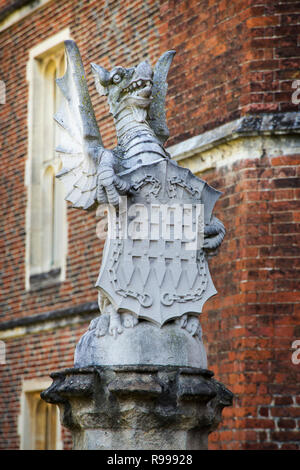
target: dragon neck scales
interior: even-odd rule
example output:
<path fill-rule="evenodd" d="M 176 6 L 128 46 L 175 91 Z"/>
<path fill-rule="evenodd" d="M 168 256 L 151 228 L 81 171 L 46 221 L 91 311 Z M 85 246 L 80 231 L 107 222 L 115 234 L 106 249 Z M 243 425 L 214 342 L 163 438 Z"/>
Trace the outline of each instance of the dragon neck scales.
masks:
<path fill-rule="evenodd" d="M 122 157 L 125 159 L 129 159 L 137 157 L 142 153 L 145 157 L 145 152 L 150 160 L 167 157 L 166 152 L 146 120 L 146 110 L 132 106 L 132 107 L 124 106 L 114 117 L 115 124 L 118 143 L 122 150 Z"/>

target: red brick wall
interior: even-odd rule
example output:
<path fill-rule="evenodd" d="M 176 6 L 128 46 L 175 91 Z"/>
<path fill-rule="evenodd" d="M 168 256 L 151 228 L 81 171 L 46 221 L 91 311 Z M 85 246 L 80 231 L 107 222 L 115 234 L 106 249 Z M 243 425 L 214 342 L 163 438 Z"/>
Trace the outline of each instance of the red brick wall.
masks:
<path fill-rule="evenodd" d="M 114 146 L 115 139 L 105 99 L 97 96 L 88 64 L 93 61 L 108 67 L 118 64 L 132 65 L 147 56 L 153 64 L 166 49 L 175 49 L 177 53 L 170 71 L 168 102 L 169 146 L 249 112 L 298 110 L 291 102 L 291 82 L 300 76 L 298 38 L 300 30 L 299 2 L 281 2 L 273 0 L 177 0 L 70 1 L 51 2 L 0 34 L 0 79 L 5 81 L 7 93 L 5 105 L 0 105 L 1 163 L 2 182 L 0 186 L 1 222 L 1 303 L 0 322 L 96 300 L 94 286 L 101 259 L 101 246 L 95 234 L 95 213 L 87 214 L 68 208 L 69 246 L 66 281 L 60 285 L 37 292 L 25 292 L 25 236 L 27 197 L 24 181 L 28 142 L 27 112 L 28 90 L 26 71 L 29 49 L 68 26 L 81 51 L 96 113 L 105 145 Z M 227 227 L 227 235 L 218 258 L 211 261 L 213 278 L 219 294 L 206 305 L 203 324 L 209 346 L 209 366 L 236 395 L 234 407 L 226 410 L 224 423 L 210 439 L 210 448 L 260 448 L 264 446 L 295 445 L 296 417 L 300 408 L 295 405 L 297 366 L 291 363 L 291 341 L 300 337 L 296 319 L 299 296 L 297 289 L 299 210 L 299 162 L 296 158 L 271 159 L 267 154 L 261 161 L 250 160 L 203 176 L 215 187 L 225 192 L 217 207 L 217 211 Z M 70 366 L 76 340 L 85 327 L 79 326 L 7 341 L 7 364 L 0 367 L 2 380 L 0 398 L 3 409 L 0 439 L 4 448 L 18 448 L 17 424 L 21 378 L 45 375 L 56 369 Z M 57 363 L 54 352 L 66 347 Z"/>
<path fill-rule="evenodd" d="M 292 342 L 300 337 L 300 295 L 299 291 L 300 257 L 299 219 L 300 211 L 300 156 L 266 157 L 238 162 L 232 167 L 225 167 L 216 174 L 212 172 L 206 175 L 207 180 L 224 193 L 216 208 L 216 212 L 226 225 L 227 233 L 220 255 L 210 261 L 212 276 L 219 294 L 206 304 L 202 321 L 208 347 L 209 367 L 235 394 L 234 406 L 224 410 L 224 426 L 210 436 L 210 448 L 241 449 L 299 449 L 300 402 L 299 397 L 300 366 L 292 363 Z"/>
<path fill-rule="evenodd" d="M 291 101 L 292 81 L 300 77 L 300 52 L 299 43 L 300 21 L 300 1 L 280 2 L 276 0 L 187 0 L 183 1 L 171 0 L 163 0 L 161 6 L 161 20 L 160 31 L 162 49 L 175 49 L 177 53 L 170 73 L 168 106 L 171 135 L 170 144 L 176 143 L 250 112 L 266 112 L 294 110 L 298 108 Z"/>

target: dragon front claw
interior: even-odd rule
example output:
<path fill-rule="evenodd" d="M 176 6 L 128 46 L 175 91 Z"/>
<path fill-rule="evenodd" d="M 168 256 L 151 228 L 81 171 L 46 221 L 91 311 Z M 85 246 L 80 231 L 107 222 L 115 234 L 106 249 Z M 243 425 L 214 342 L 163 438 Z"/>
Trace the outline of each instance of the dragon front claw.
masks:
<path fill-rule="evenodd" d="M 221 244 L 224 238 L 226 233 L 225 228 L 223 224 L 217 217 L 213 216 L 210 224 L 206 224 L 204 230 L 204 241 L 203 248 L 207 250 L 215 251 Z"/>

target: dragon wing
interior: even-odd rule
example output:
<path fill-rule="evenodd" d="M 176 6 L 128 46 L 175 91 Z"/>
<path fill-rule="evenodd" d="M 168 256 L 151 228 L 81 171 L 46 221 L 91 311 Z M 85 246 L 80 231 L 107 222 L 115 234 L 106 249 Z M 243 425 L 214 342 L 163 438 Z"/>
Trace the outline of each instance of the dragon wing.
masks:
<path fill-rule="evenodd" d="M 104 148 L 89 94 L 81 57 L 75 41 L 67 40 L 65 44 L 67 63 L 67 70 L 64 76 L 55 80 L 64 97 L 61 107 L 54 117 L 61 129 L 59 133 L 59 144 L 56 149 L 62 161 L 62 169 L 56 176 L 63 181 L 66 186 L 66 200 L 71 202 L 75 208 L 91 209 L 96 201 L 97 174 L 98 156 Z"/>
<path fill-rule="evenodd" d="M 152 93 L 152 101 L 149 108 L 148 115 L 148 120 L 149 124 L 163 145 L 169 136 L 169 131 L 166 123 L 165 102 L 168 85 L 166 81 L 170 65 L 175 54 L 175 51 L 171 50 L 164 53 L 160 58 L 155 66 L 154 71 Z"/>

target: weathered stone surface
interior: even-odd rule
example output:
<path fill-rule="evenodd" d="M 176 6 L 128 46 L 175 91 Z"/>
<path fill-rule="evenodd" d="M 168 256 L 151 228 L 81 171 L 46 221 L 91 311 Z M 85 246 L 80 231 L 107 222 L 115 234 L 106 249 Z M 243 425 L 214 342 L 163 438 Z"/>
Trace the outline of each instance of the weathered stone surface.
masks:
<path fill-rule="evenodd" d="M 73 437 L 74 449 L 120 450 L 125 449 L 180 450 L 207 449 L 207 436 L 219 425 L 223 408 L 232 404 L 232 394 L 221 384 L 212 378 L 213 372 L 204 369 L 169 367 L 136 367 L 103 367 L 75 368 L 52 374 L 53 384 L 42 394 L 42 398 L 51 403 L 60 405 L 62 424 L 70 429 Z"/>
<path fill-rule="evenodd" d="M 201 338 L 197 335 L 193 336 L 186 328 L 182 328 L 174 322 L 165 325 L 161 328 L 149 322 L 139 322 L 134 328 L 124 328 L 124 332 L 116 337 L 109 334 L 101 336 L 96 335 L 94 329 L 87 331 L 80 340 L 76 347 L 74 363 L 76 367 L 84 367 L 92 365 L 154 365 L 177 366 L 186 366 L 202 368 L 206 369 L 207 365 L 206 351 Z"/>

